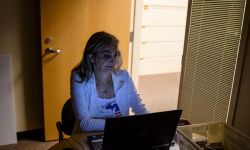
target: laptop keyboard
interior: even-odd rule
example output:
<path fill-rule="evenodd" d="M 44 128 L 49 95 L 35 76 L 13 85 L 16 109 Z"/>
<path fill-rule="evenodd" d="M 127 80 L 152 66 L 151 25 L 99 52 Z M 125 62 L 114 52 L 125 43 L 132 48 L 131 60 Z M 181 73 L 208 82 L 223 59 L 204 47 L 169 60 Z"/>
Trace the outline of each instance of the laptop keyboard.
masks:
<path fill-rule="evenodd" d="M 93 150 L 102 150 L 103 136 L 103 134 L 99 135 L 97 135 L 89 136 L 87 137 L 88 141 L 88 142 Z"/>
<path fill-rule="evenodd" d="M 97 142 L 92 142 L 92 146 L 94 150 L 102 150 L 102 141 L 95 141 Z"/>

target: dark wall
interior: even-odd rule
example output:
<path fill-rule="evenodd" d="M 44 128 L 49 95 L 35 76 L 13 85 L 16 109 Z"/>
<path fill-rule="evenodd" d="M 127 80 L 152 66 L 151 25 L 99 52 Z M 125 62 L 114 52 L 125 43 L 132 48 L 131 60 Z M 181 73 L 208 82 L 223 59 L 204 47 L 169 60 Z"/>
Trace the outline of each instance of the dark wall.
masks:
<path fill-rule="evenodd" d="M 250 110 L 250 32 L 248 32 L 248 44 L 245 55 L 245 59 L 243 65 L 243 70 L 241 79 L 240 84 L 238 100 L 236 108 L 235 115 L 234 126 L 245 133 L 250 137 L 250 120 L 249 116 Z"/>
<path fill-rule="evenodd" d="M 42 95 L 41 68 L 40 45 L 40 2 L 35 0 L 10 0 L 6 1 L 0 1 L 0 54 L 11 54 L 12 58 L 13 81 L 14 93 L 15 104 L 16 124 L 17 131 L 23 131 L 35 129 L 43 127 Z"/>

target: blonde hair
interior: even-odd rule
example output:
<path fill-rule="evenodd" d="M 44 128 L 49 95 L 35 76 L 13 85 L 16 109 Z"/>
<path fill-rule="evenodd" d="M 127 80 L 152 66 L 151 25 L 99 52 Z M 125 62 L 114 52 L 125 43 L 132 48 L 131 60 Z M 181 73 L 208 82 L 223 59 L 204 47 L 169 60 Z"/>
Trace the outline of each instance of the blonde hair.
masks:
<path fill-rule="evenodd" d="M 92 35 L 87 42 L 87 43 L 84 50 L 82 59 L 81 62 L 71 71 L 77 73 L 80 75 L 81 81 L 79 82 L 88 81 L 91 75 L 93 74 L 94 70 L 93 65 L 90 59 L 92 59 L 90 57 L 91 55 L 94 56 L 98 53 L 104 48 L 111 45 L 111 46 L 115 46 L 118 50 L 119 41 L 115 36 L 109 33 L 102 31 L 101 32 L 97 32 Z M 117 59 L 116 61 L 117 63 L 115 67 L 115 70 L 120 70 L 122 66 L 122 59 L 120 51 L 119 54 L 116 58 Z"/>

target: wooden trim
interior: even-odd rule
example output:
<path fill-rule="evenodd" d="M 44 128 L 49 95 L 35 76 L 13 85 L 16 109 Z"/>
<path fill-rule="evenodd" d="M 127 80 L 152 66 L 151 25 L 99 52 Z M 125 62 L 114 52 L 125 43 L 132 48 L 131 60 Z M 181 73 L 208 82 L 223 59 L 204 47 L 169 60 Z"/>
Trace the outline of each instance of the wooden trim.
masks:
<path fill-rule="evenodd" d="M 187 15 L 186 24 L 185 35 L 184 40 L 183 51 L 181 65 L 181 75 L 179 88 L 178 101 L 177 106 L 178 110 L 180 107 L 182 96 L 181 98 L 182 92 L 181 94 L 183 84 L 183 80 L 185 67 L 186 55 L 187 48 L 187 44 L 186 44 L 188 41 L 189 30 L 190 22 L 191 12 L 192 0 L 189 0 L 188 2 Z"/>
<path fill-rule="evenodd" d="M 250 6 L 249 1 L 246 1 L 246 3 L 244 19 L 242 30 L 241 39 L 240 44 L 239 51 L 238 55 L 236 68 L 235 75 L 232 92 L 231 100 L 228 113 L 227 122 L 230 125 L 234 126 L 235 115 L 236 113 L 237 104 L 239 100 L 239 93 L 241 82 L 242 74 L 244 66 L 243 67 L 246 54 L 247 49 L 250 45 L 248 42 L 250 38 L 250 16 Z"/>

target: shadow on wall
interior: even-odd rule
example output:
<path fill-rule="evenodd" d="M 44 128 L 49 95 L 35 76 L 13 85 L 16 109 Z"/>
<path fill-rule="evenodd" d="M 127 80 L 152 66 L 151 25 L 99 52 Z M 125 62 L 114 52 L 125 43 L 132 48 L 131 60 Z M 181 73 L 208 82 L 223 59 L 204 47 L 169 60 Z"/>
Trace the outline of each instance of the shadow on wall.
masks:
<path fill-rule="evenodd" d="M 22 58 L 24 91 L 25 114 L 27 125 L 27 129 L 30 130 L 36 128 L 43 127 L 43 105 L 42 100 L 43 102 L 42 89 L 42 76 L 41 62 L 40 36 L 41 38 L 40 29 L 40 6 L 39 1 L 34 1 L 30 0 L 30 3 L 21 3 L 21 17 L 20 21 L 21 33 L 22 38 L 21 39 L 21 50 Z"/>
<path fill-rule="evenodd" d="M 25 3 L 21 0 L 11 0 L 7 1 L 0 1 L 0 14 L 1 20 L 5 20 L 0 24 L 0 29 L 1 33 L 0 38 L 0 44 L 1 54 L 12 54 L 12 59 L 13 81 L 14 90 L 16 121 L 16 127 L 18 132 L 23 131 L 42 128 L 43 126 L 42 82 L 40 42 L 40 6 L 39 1 L 28 0 Z"/>

